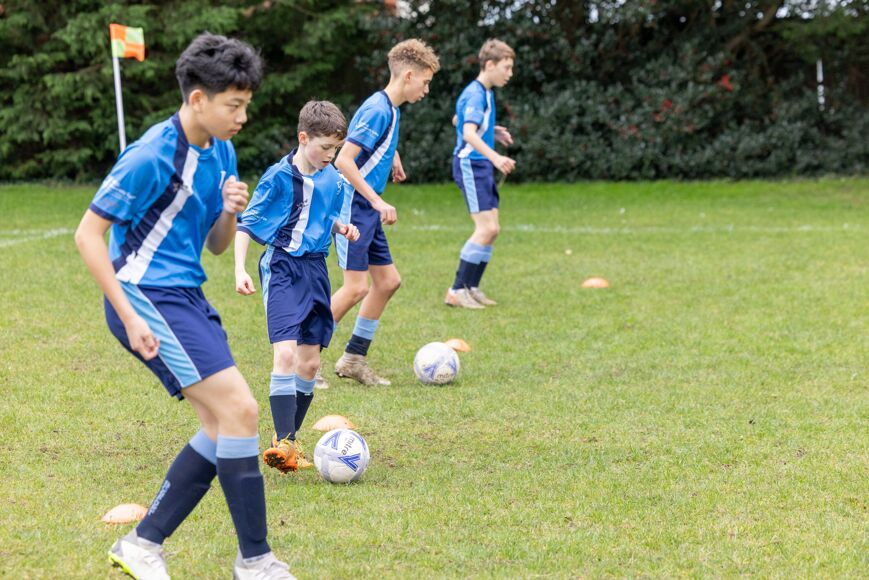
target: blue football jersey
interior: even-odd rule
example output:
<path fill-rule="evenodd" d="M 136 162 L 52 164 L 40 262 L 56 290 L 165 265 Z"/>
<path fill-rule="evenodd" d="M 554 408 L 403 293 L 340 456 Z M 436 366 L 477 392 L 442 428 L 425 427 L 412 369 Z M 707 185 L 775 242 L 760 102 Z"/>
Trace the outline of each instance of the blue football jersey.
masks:
<path fill-rule="evenodd" d="M 235 150 L 230 142 L 213 139 L 210 147 L 203 149 L 188 143 L 177 113 L 169 119 L 153 126 L 138 140 L 125 149 L 95 195 L 89 209 L 112 222 L 109 250 L 118 281 L 146 286 L 165 287 L 199 287 L 206 279 L 200 260 L 206 237 L 221 213 L 223 203 L 221 191 L 228 176 L 238 176 Z"/>
<path fill-rule="evenodd" d="M 357 167 L 368 184 L 379 194 L 383 193 L 389 178 L 398 141 L 400 112 L 398 107 L 394 107 L 384 91 L 379 91 L 367 99 L 355 113 L 349 125 L 346 140 L 355 144 L 362 148 L 355 160 Z"/>
<path fill-rule="evenodd" d="M 328 253 L 331 240 L 331 231 L 343 203 L 345 194 L 344 181 L 340 174 L 331 164 L 312 175 L 304 175 L 291 163 L 296 150 L 269 168 L 258 183 L 248 207 L 240 216 L 238 229 L 249 234 L 258 243 L 282 248 L 291 255 L 296 256 L 312 253 Z"/>
<path fill-rule="evenodd" d="M 475 79 L 463 89 L 456 104 L 457 126 L 456 124 L 457 142 L 453 155 L 462 158 L 482 160 L 487 159 L 463 139 L 463 128 L 465 123 L 472 123 L 477 125 L 477 133 L 489 147 L 494 148 L 495 109 L 494 94 L 492 90 L 486 88 L 480 81 Z"/>

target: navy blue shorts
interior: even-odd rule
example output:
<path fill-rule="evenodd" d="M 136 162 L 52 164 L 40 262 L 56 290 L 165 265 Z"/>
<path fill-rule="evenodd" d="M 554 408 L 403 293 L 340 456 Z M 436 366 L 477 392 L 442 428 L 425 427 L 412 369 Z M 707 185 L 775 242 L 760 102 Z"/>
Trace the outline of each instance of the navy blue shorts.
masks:
<path fill-rule="evenodd" d="M 297 257 L 289 255 L 284 249 L 269 246 L 260 259 L 260 277 L 266 314 L 269 339 L 271 343 L 294 340 L 299 344 L 328 346 L 334 330 L 334 322 L 331 310 L 331 288 L 324 254 L 318 253 Z"/>
<path fill-rule="evenodd" d="M 147 287 L 126 283 L 120 283 L 133 308 L 147 323 L 155 337 L 160 340 L 158 356 L 146 362 L 140 355 L 131 349 L 124 326 L 111 304 L 105 298 L 105 315 L 110 330 L 123 346 L 146 365 L 161 381 L 170 395 L 183 399 L 182 389 L 199 382 L 211 375 L 235 365 L 219 315 L 215 309 L 209 304 L 200 288 L 175 287 L 171 288 Z"/>
<path fill-rule="evenodd" d="M 379 212 L 375 211 L 367 200 L 359 194 L 354 192 L 349 221 L 359 229 L 360 237 L 356 242 L 350 242 L 342 236 L 336 236 L 336 249 L 339 265 L 342 269 L 357 271 L 367 271 L 370 265 L 377 266 L 385 266 L 393 263 L 387 240 L 382 225 Z"/>
<path fill-rule="evenodd" d="M 490 161 L 454 157 L 452 168 L 454 180 L 464 195 L 469 212 L 475 213 L 499 208 L 499 195 L 494 175 L 494 166 Z"/>

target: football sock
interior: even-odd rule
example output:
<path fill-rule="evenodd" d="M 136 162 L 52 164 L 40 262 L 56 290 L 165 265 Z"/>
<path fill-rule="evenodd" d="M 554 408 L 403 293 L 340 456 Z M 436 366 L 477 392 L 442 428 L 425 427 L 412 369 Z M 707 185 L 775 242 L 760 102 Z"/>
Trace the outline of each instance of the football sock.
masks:
<path fill-rule="evenodd" d="M 193 510 L 209 489 L 216 474 L 216 444 L 208 438 L 204 431 L 200 430 L 182 450 L 171 465 L 156 497 L 153 501 L 146 516 L 137 526 L 136 532 L 139 537 L 161 545 L 165 539 L 171 535 Z"/>
<path fill-rule="evenodd" d="M 296 397 L 297 403 L 295 415 L 295 423 L 294 428 L 296 433 L 300 429 L 313 399 L 314 395 L 314 389 L 315 379 L 307 380 L 297 376 L 296 383 Z"/>
<path fill-rule="evenodd" d="M 269 399 L 276 436 L 278 440 L 293 436 L 295 431 L 294 424 L 297 410 L 296 387 L 296 375 L 284 375 L 272 373 L 271 378 Z"/>
<path fill-rule="evenodd" d="M 473 271 L 471 282 L 468 286 L 474 288 L 479 287 L 483 274 L 492 256 L 493 246 L 489 245 L 490 246 L 483 246 L 484 252 L 480 262 Z"/>
<path fill-rule="evenodd" d="M 217 475 L 224 493 L 236 531 L 239 543 L 239 548 L 243 558 L 251 558 L 271 551 L 267 541 L 266 509 L 263 480 L 259 465 L 258 436 L 248 437 L 232 437 L 219 435 L 217 443 Z"/>
<path fill-rule="evenodd" d="M 486 256 L 485 246 L 480 245 L 468 240 L 464 245 L 460 253 L 460 259 L 459 266 L 456 273 L 456 277 L 452 289 L 458 289 L 474 286 L 475 274 L 479 264 Z"/>
<path fill-rule="evenodd" d="M 469 281 L 472 277 L 471 273 L 474 271 L 477 265 L 465 260 L 460 259 L 458 268 L 456 272 L 456 276 L 452 288 L 454 290 L 458 290 L 466 287 L 469 285 Z"/>
<path fill-rule="evenodd" d="M 353 333 L 345 349 L 347 353 L 366 356 L 376 330 L 379 324 L 379 320 L 366 319 L 361 316 L 357 316 L 356 322 Z"/>

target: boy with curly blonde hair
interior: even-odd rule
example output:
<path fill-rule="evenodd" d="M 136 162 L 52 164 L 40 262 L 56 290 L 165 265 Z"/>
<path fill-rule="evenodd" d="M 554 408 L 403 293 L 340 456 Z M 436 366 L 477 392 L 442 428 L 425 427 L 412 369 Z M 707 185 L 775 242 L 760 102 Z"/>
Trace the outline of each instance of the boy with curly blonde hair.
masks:
<path fill-rule="evenodd" d="M 389 300 L 399 287 L 401 280 L 393 261 L 382 225 L 396 223 L 396 209 L 381 198 L 391 173 L 394 182 L 403 182 L 406 178 L 397 149 L 401 104 L 418 102 L 427 95 L 432 77 L 440 68 L 439 60 L 432 48 L 419 39 L 408 39 L 394 46 L 387 55 L 391 78 L 385 88 L 369 97 L 356 112 L 349 125 L 346 141 L 334 164 L 356 192 L 348 198 L 339 218 L 341 222 L 355 225 L 360 233 L 359 241 L 352 246 L 340 237 L 336 242 L 339 264 L 343 271 L 343 286 L 332 296 L 332 312 L 336 323 L 357 303 L 361 305 L 352 336 L 335 368 L 337 376 L 355 379 L 364 385 L 389 385 L 390 381 L 378 375 L 369 367 L 366 357 L 381 316 Z"/>

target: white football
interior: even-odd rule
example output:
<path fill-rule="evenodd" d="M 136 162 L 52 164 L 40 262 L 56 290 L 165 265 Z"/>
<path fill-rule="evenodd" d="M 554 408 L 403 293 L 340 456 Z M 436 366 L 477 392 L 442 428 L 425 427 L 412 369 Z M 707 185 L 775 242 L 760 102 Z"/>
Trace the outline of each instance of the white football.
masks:
<path fill-rule="evenodd" d="M 351 429 L 334 429 L 323 435 L 316 445 L 314 452 L 314 464 L 316 469 L 325 480 L 334 483 L 346 483 L 358 480 L 366 470 L 369 463 L 370 456 L 368 447 L 363 437 Z"/>
<path fill-rule="evenodd" d="M 425 384 L 442 385 L 450 382 L 455 379 L 458 374 L 460 367 L 458 355 L 451 347 L 442 342 L 432 342 L 422 347 L 417 353 L 414 360 L 414 372 L 418 379 Z"/>

